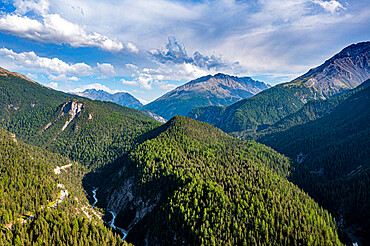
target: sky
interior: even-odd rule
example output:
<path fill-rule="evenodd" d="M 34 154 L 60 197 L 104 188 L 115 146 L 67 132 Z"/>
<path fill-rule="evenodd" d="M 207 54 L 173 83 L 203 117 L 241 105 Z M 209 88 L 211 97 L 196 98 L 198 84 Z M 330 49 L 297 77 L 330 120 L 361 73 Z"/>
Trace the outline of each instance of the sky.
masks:
<path fill-rule="evenodd" d="M 44 85 L 65 92 L 80 92 L 86 89 L 101 89 L 111 93 L 127 91 L 145 104 L 154 100 L 165 93 L 193 79 L 210 74 L 223 73 L 238 76 L 248 76 L 273 85 L 291 80 L 317 66 L 350 44 L 370 40 L 370 5 L 368 0 L 181 0 L 103 0 L 0 0 L 0 66 L 11 71 L 19 72 Z"/>

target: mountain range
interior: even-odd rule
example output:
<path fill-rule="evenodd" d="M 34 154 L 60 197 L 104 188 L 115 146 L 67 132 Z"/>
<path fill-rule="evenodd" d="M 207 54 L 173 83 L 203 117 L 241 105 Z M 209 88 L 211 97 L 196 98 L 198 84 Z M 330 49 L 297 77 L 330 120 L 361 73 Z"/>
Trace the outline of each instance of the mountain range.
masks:
<path fill-rule="evenodd" d="M 74 93 L 77 95 L 88 98 L 93 100 L 108 101 L 116 103 L 120 105 L 128 107 L 137 109 L 142 107 L 143 105 L 141 102 L 130 94 L 126 92 L 119 92 L 112 94 L 102 90 L 90 89 L 88 89 L 84 91 L 79 93 Z"/>
<path fill-rule="evenodd" d="M 0 193 L 5 197 L 0 204 L 0 244 L 27 245 L 37 244 L 82 245 L 100 244 L 111 245 L 132 243 L 137 245 L 338 245 L 358 243 L 365 245 L 370 241 L 369 188 L 370 184 L 369 149 L 369 41 L 347 47 L 320 66 L 292 81 L 269 88 L 263 83 L 221 74 L 199 78 L 169 93 L 173 96 L 174 104 L 163 111 L 169 117 L 177 110 L 175 105 L 191 103 L 191 94 L 194 102 L 214 99 L 223 102 L 235 100 L 230 106 L 206 106 L 190 110 L 189 116 L 206 122 L 175 115 L 163 125 L 141 111 L 105 101 L 88 99 L 47 88 L 19 74 L 0 68 Z M 247 99 L 249 89 L 257 94 Z M 170 105 L 171 95 L 162 99 Z M 126 243 L 120 239 L 118 233 L 126 239 Z"/>
<path fill-rule="evenodd" d="M 279 84 L 269 89 L 265 90 L 251 98 L 244 99 L 226 107 L 218 106 L 212 106 L 196 108 L 189 112 L 188 116 L 195 119 L 206 122 L 218 127 L 228 133 L 241 137 L 245 137 L 271 125 L 296 112 L 305 105 L 308 101 L 313 100 L 325 99 L 342 92 L 354 88 L 369 78 L 370 74 L 369 55 L 370 57 L 370 42 L 363 42 L 347 47 L 320 66 L 309 71 L 307 73 L 288 83 Z"/>
<path fill-rule="evenodd" d="M 245 98 L 248 98 L 270 87 L 270 86 L 262 82 L 254 80 L 249 77 L 237 77 L 219 73 L 213 76 L 211 75 L 205 76 L 191 81 L 169 92 L 143 107 L 143 108 L 151 111 L 167 119 L 171 118 L 175 115 L 180 115 L 185 116 L 193 109 L 200 106 L 217 105 L 228 105 Z"/>

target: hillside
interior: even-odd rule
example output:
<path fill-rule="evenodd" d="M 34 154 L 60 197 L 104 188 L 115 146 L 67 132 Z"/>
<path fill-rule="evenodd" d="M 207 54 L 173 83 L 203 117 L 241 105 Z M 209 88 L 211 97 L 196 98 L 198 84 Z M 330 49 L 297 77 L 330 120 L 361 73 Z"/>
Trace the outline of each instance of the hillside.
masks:
<path fill-rule="evenodd" d="M 82 97 L 85 97 L 94 100 L 106 101 L 113 102 L 122 106 L 138 109 L 142 107 L 143 105 L 140 101 L 130 94 L 126 92 L 122 92 L 114 93 L 112 94 L 102 90 L 88 89 L 84 91 L 76 94 Z"/>
<path fill-rule="evenodd" d="M 352 225 L 358 230 L 355 234 L 365 242 L 369 241 L 370 225 L 369 202 L 370 196 L 369 190 L 370 182 L 370 124 L 370 112 L 369 108 L 370 102 L 370 79 L 360 86 L 347 94 L 320 102 L 313 102 L 310 107 L 304 107 L 298 115 L 307 115 L 308 109 L 321 109 L 326 111 L 320 118 L 314 110 L 315 119 L 311 120 L 304 124 L 299 124 L 298 117 L 292 117 L 288 125 L 284 120 L 279 126 L 279 132 L 274 132 L 259 137 L 258 141 L 268 145 L 300 162 L 297 168 L 297 172 L 291 179 L 332 212 L 338 218 L 342 218 L 342 225 L 345 229 Z M 283 129 L 293 123 L 297 125 Z"/>
<path fill-rule="evenodd" d="M 71 161 L 57 154 L 53 154 L 39 148 L 28 145 L 16 139 L 14 135 L 0 128 L 0 192 L 1 196 L 0 211 L 0 245 L 36 245 L 40 244 L 49 245 L 80 245 L 99 244 L 124 245 L 119 236 L 104 226 L 100 218 L 95 216 L 87 204 L 87 200 L 80 196 L 82 189 L 72 183 L 74 175 L 73 168 L 65 172 L 70 172 L 67 179 L 64 175 L 57 174 L 53 169 L 59 166 L 69 165 Z M 87 214 L 82 217 L 82 213 Z"/>
<path fill-rule="evenodd" d="M 260 138 L 265 135 L 275 133 L 280 131 L 284 131 L 292 127 L 308 123 L 308 122 L 316 120 L 328 115 L 341 104 L 347 100 L 348 98 L 370 86 L 370 80 L 367 80 L 360 85 L 354 89 L 350 90 L 345 93 L 330 98 L 325 100 L 314 100 L 310 101 L 304 105 L 301 109 L 294 113 L 286 117 L 272 125 L 265 128 L 260 129 L 254 134 L 247 136 L 252 139 Z"/>
<path fill-rule="evenodd" d="M 143 108 L 151 111 L 167 119 L 171 118 L 175 115 L 187 116 L 188 112 L 197 107 L 212 105 L 228 105 L 245 98 L 248 98 L 270 87 L 270 86 L 262 82 L 256 81 L 249 77 L 237 77 L 219 73 L 213 76 L 208 75 L 189 82 L 169 92 L 152 102 L 144 106 Z"/>
<path fill-rule="evenodd" d="M 61 154 L 88 167 L 93 168 L 108 164 L 123 155 L 133 145 L 135 137 L 159 124 L 140 111 L 120 106 L 109 102 L 93 101 L 53 90 L 10 73 L 0 76 L 0 126 L 13 133 L 20 139 L 30 144 L 42 147 Z"/>
<path fill-rule="evenodd" d="M 312 170 L 322 168 L 328 179 L 341 177 L 349 173 L 363 163 L 370 163 L 370 160 L 367 160 L 370 156 L 366 155 L 367 149 L 367 141 L 366 137 L 369 130 L 370 110 L 368 106 L 370 105 L 370 79 L 359 88 L 349 95 L 345 95 L 318 103 L 324 110 L 329 107 L 325 105 L 333 105 L 335 101 L 339 102 L 333 109 L 321 117 L 303 124 L 298 124 L 283 131 L 264 135 L 257 139 L 262 142 L 281 152 L 295 157 L 300 153 L 308 157 L 304 158 L 304 162 L 310 163 Z M 345 148 L 347 152 L 336 153 L 336 158 L 326 157 L 328 161 L 332 159 L 333 163 L 328 164 L 328 167 L 323 168 L 322 164 L 323 155 L 328 155 L 329 153 L 323 150 L 334 144 L 339 146 L 349 140 L 353 141 L 356 135 L 359 141 L 354 141 L 356 145 L 361 144 L 362 147 Z M 342 159 L 340 164 L 335 162 L 337 158 Z M 357 153 L 350 153 L 347 151 L 354 151 Z M 340 168 L 335 165 L 341 164 Z M 330 167 L 332 170 L 325 170 Z M 338 157 L 343 154 L 343 158 Z"/>
<path fill-rule="evenodd" d="M 215 125 L 223 130 L 236 136 L 245 137 L 267 127 L 296 112 L 304 106 L 308 101 L 313 100 L 325 99 L 334 95 L 353 88 L 360 84 L 370 77 L 369 54 L 370 56 L 370 42 L 364 42 L 347 47 L 320 66 L 311 70 L 304 75 L 296 79 L 289 83 L 280 84 L 264 91 L 249 99 L 245 99 L 226 107 L 220 107 L 210 106 L 197 108 L 189 112 L 189 117 Z"/>
<path fill-rule="evenodd" d="M 115 174 L 100 189 L 100 196 L 106 196 L 104 207 L 118 214 L 116 221 L 121 228 L 129 229 L 127 240 L 138 245 L 146 244 L 177 245 L 191 244 L 220 245 L 258 244 L 287 245 L 309 244 L 314 245 L 332 244 L 340 245 L 337 234 L 334 221 L 328 213 L 317 205 L 313 200 L 285 178 L 289 176 L 291 162 L 285 157 L 263 145 L 248 141 L 238 140 L 207 124 L 178 116 L 158 128 L 146 134 L 139 145 L 131 151 L 121 164 L 116 166 Z"/>

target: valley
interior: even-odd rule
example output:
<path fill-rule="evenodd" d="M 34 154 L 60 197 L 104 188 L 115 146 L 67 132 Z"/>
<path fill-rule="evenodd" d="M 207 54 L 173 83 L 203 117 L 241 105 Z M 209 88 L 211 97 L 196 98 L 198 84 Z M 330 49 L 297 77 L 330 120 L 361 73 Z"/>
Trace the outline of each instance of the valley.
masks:
<path fill-rule="evenodd" d="M 176 89 L 144 108 L 169 120 L 162 123 L 155 120 L 144 112 L 109 102 L 89 99 L 76 95 L 53 90 L 23 76 L 1 68 L 0 81 L 0 193 L 3 198 L 0 204 L 0 243 L 6 245 L 188 245 L 341 245 L 355 243 L 365 246 L 369 239 L 369 145 L 369 66 L 370 42 L 365 42 L 349 46 L 320 66 L 293 80 L 273 87 L 247 77 L 242 78 L 220 74 L 202 77 Z M 204 105 L 204 94 L 198 92 L 199 86 L 206 89 L 210 106 Z M 209 95 L 208 83 L 213 83 L 216 92 Z M 202 102 L 198 104 L 193 95 L 198 95 Z M 28 223 L 18 223 L 22 217 Z"/>

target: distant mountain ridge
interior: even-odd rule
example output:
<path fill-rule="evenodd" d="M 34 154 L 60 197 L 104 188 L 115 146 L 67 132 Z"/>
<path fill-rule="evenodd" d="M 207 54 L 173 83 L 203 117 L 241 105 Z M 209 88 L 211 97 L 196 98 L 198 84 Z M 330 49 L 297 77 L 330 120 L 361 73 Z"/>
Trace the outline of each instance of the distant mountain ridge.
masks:
<path fill-rule="evenodd" d="M 219 73 L 213 76 L 209 75 L 193 80 L 183 85 L 178 87 L 152 102 L 143 107 L 167 119 L 171 118 L 175 115 L 179 115 L 186 116 L 188 112 L 194 108 L 201 106 L 216 105 L 228 105 L 245 98 L 248 98 L 270 87 L 270 86 L 262 82 L 254 80 L 250 77 L 237 77 Z"/>
<path fill-rule="evenodd" d="M 251 98 L 241 100 L 227 107 L 214 106 L 202 107 L 196 108 L 189 112 L 188 116 L 195 119 L 209 123 L 218 127 L 224 131 L 240 137 L 245 137 L 271 125 L 296 112 L 304 106 L 308 101 L 313 100 L 325 99 L 354 88 L 370 77 L 370 66 L 369 62 L 370 48 L 370 41 L 351 45 L 344 49 L 321 65 L 308 71 L 307 73 L 288 83 L 280 84 L 269 89 L 265 90 Z"/>
<path fill-rule="evenodd" d="M 89 89 L 88 89 L 84 91 L 76 94 L 80 96 L 89 98 L 90 99 L 95 100 L 108 101 L 116 103 L 122 106 L 124 106 L 137 109 L 142 107 L 143 105 L 140 101 L 130 94 L 126 92 L 120 92 L 112 94 L 107 92 L 103 90 Z"/>

